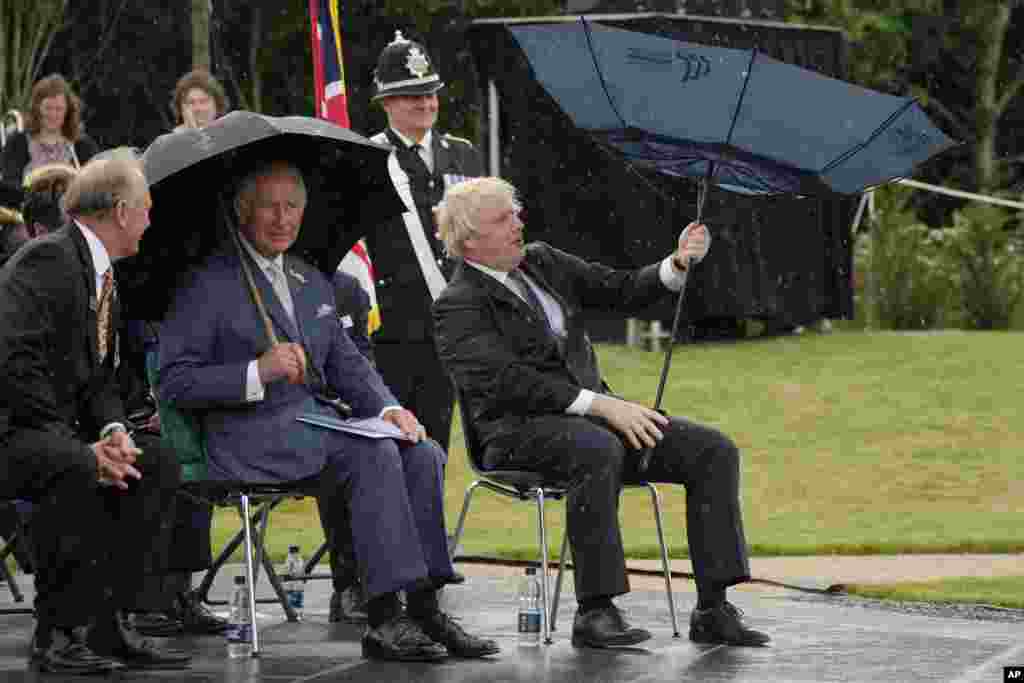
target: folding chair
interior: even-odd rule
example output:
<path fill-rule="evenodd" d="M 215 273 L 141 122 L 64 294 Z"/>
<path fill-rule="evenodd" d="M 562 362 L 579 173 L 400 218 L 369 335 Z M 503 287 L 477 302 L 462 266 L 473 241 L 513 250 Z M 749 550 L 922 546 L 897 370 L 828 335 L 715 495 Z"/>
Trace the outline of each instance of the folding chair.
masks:
<path fill-rule="evenodd" d="M 283 588 L 282 579 L 331 579 L 331 574 L 311 574 L 314 563 L 307 562 L 303 575 L 280 577 L 264 548 L 270 512 L 288 498 L 300 498 L 314 493 L 312 480 L 274 484 L 209 481 L 207 477 L 207 453 L 198 416 L 181 411 L 157 397 L 157 407 L 160 414 L 163 440 L 178 453 L 182 469 L 182 484 L 179 494 L 192 497 L 216 506 L 237 508 L 242 521 L 242 527 L 223 548 L 206 571 L 196 593 L 201 602 L 211 605 L 228 605 L 230 600 L 210 599 L 209 593 L 218 572 L 240 546 L 244 547 L 247 584 L 250 596 L 253 643 L 252 654 L 255 658 L 260 652 L 255 605 L 280 603 L 289 622 L 297 622 L 300 618 L 288 601 Z M 257 598 L 254 591 L 261 566 L 275 594 L 275 598 Z M 147 370 L 151 386 L 155 386 L 158 361 L 156 351 L 147 354 Z M 319 560 L 326 550 L 326 541 L 313 555 Z"/>
<path fill-rule="evenodd" d="M 486 469 L 483 465 L 483 449 L 457 386 L 454 391 L 459 405 L 468 461 L 477 478 L 467 488 L 452 544 L 453 559 L 460 542 L 473 493 L 479 486 L 509 498 L 534 502 L 537 510 L 537 536 L 542 565 L 542 579 L 541 583 L 543 607 L 542 635 L 546 644 L 552 643 L 551 632 L 555 630 L 558 602 L 564 574 L 568 534 L 563 535 L 554 600 L 549 600 L 549 555 L 544 510 L 545 500 L 562 500 L 571 489 L 569 482 L 549 479 L 535 472 L 506 469 Z M 642 486 L 650 491 L 660 547 L 666 593 L 674 637 L 680 636 L 671 583 L 671 573 L 663 531 L 659 492 L 651 482 L 629 485 Z"/>
<path fill-rule="evenodd" d="M 250 621 L 252 636 L 252 657 L 259 657 L 261 650 L 255 605 L 280 603 L 289 622 L 297 622 L 299 617 L 287 599 L 279 576 L 265 550 L 265 542 L 270 512 L 286 499 L 313 495 L 315 483 L 311 480 L 302 481 L 270 484 L 258 483 L 206 481 L 192 481 L 183 483 L 182 492 L 214 505 L 237 507 L 242 521 L 242 528 L 223 549 L 206 573 L 197 591 L 201 600 L 212 605 L 227 605 L 229 600 L 210 600 L 208 594 L 218 571 L 241 544 L 244 551 L 246 583 L 251 606 Z M 271 598 L 256 598 L 255 587 L 261 565 L 277 597 Z M 282 577 L 305 580 L 330 577 L 330 575 L 306 575 Z"/>

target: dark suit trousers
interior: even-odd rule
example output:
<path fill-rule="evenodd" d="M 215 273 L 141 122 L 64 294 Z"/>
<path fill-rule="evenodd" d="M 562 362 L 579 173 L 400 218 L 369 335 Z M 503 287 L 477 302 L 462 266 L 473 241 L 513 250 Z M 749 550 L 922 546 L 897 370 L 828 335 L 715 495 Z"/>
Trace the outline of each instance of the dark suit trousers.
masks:
<path fill-rule="evenodd" d="M 400 443 L 390 439 L 372 439 L 331 432 L 329 444 L 331 448 L 327 466 L 319 477 L 320 489 L 318 495 L 322 524 L 329 544 L 350 533 L 359 578 L 369 597 L 405 590 L 442 585 L 450 580 L 454 572 L 447 550 L 443 503 L 443 467 L 446 454 L 432 441 L 423 441 L 415 445 Z"/>
<path fill-rule="evenodd" d="M 385 382 L 402 406 L 411 411 L 425 428 L 429 437 L 437 442 L 447 454 L 449 448 L 454 396 L 451 380 L 444 370 L 438 357 L 434 340 L 422 342 L 376 342 L 374 349 L 378 368 Z"/>
<path fill-rule="evenodd" d="M 87 456 L 71 463 L 56 459 L 47 447 L 48 433 L 21 429 L 4 443 L 0 471 L 0 495 L 27 498 L 37 504 L 32 522 L 36 592 L 35 607 L 39 621 L 52 627 L 70 627 L 88 624 L 115 609 L 165 609 L 163 604 L 140 604 L 145 577 L 164 571 L 175 493 L 180 481 L 180 469 L 173 452 L 161 447 L 158 440 L 140 437 L 136 444 L 144 451 L 137 464 L 143 479 L 133 482 L 127 491 L 98 485 L 95 466 Z"/>
<path fill-rule="evenodd" d="M 573 487 L 567 497 L 567 525 L 574 564 L 577 599 L 619 595 L 629 591 L 618 512 L 622 483 L 637 483 L 645 480 L 637 474 L 638 453 L 626 447 L 616 433 L 600 421 L 585 417 L 552 415 L 535 418 L 524 432 L 518 446 L 507 456 L 509 465 L 542 473 L 571 482 Z M 731 440 L 721 432 L 681 418 L 672 418 L 664 438 L 653 452 L 646 476 L 646 481 L 684 484 L 687 494 L 687 540 L 698 586 L 729 585 L 749 580 L 749 567 L 739 501 L 739 452 Z"/>

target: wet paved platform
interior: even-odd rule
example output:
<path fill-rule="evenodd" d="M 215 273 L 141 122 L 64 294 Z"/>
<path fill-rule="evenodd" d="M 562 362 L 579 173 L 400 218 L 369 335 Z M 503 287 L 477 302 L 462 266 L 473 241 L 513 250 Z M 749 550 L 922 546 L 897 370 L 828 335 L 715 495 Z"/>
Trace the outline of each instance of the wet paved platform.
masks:
<path fill-rule="evenodd" d="M 650 629 L 655 637 L 643 647 L 624 650 L 576 650 L 568 641 L 575 602 L 570 594 L 558 622 L 552 646 L 518 648 L 514 629 L 516 578 L 469 571 L 468 583 L 445 590 L 443 604 L 469 631 L 498 639 L 504 651 L 486 660 L 450 660 L 437 664 L 412 664 L 368 661 L 361 658 L 357 626 L 327 623 L 329 581 L 310 582 L 304 621 L 288 624 L 277 605 L 260 605 L 264 654 L 257 660 L 227 660 L 221 638 L 182 639 L 171 642 L 196 653 L 191 670 L 153 673 L 129 672 L 112 677 L 127 680 L 206 682 L 261 681 L 288 683 L 443 681 L 447 683 L 519 681 L 562 683 L 615 681 L 652 683 L 669 682 L 801 683 L 814 681 L 979 683 L 1002 681 L 1002 667 L 1024 664 L 1024 624 L 1019 619 L 975 620 L 896 612 L 846 599 L 812 597 L 786 590 L 731 591 L 730 599 L 745 611 L 750 624 L 769 633 L 774 640 L 768 648 L 751 649 L 696 645 L 687 640 L 685 627 L 693 601 L 692 585 L 680 580 L 676 595 L 683 637 L 673 638 L 663 591 L 645 585 L 619 601 L 633 623 Z M 0 682 L 91 680 L 40 674 L 27 670 L 27 648 L 33 620 L 28 616 L 0 616 Z M 221 573 L 213 593 L 225 597 L 231 573 Z M 8 591 L 0 586 L 0 606 L 13 606 Z M 20 576 L 22 587 L 31 599 L 31 579 Z M 260 593 L 270 594 L 263 580 Z"/>

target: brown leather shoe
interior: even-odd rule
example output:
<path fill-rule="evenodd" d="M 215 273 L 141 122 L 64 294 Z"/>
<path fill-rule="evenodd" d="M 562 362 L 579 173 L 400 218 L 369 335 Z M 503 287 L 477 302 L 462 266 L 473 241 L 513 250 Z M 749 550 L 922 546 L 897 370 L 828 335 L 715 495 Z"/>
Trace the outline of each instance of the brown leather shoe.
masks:
<path fill-rule="evenodd" d="M 594 609 L 582 614 L 577 612 L 573 625 L 572 644 L 576 647 L 604 648 L 633 646 L 651 638 L 650 632 L 645 629 L 630 627 L 621 610 L 614 606 Z"/>
<path fill-rule="evenodd" d="M 689 636 L 692 642 L 724 645 L 762 647 L 770 641 L 770 637 L 763 633 L 746 627 L 742 621 L 742 611 L 727 601 L 720 606 L 703 610 L 694 609 L 691 615 Z"/>
<path fill-rule="evenodd" d="M 435 641 L 444 645 L 452 656 L 467 658 L 476 658 L 498 653 L 500 649 L 496 641 L 477 637 L 468 633 L 458 624 L 454 618 L 441 611 L 437 610 L 426 616 L 414 618 L 425 634 Z"/>
<path fill-rule="evenodd" d="M 412 620 L 404 612 L 376 628 L 368 628 L 362 638 L 362 651 L 364 658 L 403 661 L 438 661 L 446 658 L 448 653 L 444 646 L 436 642 L 426 635 L 417 623 Z"/>

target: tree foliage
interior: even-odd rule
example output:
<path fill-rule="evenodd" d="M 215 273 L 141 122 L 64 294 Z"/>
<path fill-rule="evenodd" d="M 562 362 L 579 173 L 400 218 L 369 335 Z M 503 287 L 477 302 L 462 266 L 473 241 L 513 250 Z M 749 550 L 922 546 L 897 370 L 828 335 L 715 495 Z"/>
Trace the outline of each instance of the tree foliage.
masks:
<path fill-rule="evenodd" d="M 918 96 L 925 108 L 950 134 L 966 143 L 943 169 L 959 186 L 989 192 L 1005 188 L 1024 177 L 1019 167 L 1023 150 L 1019 149 L 1008 114 L 1023 107 L 1019 93 L 1024 84 L 1024 47 L 1020 38 L 1022 14 L 1019 3 L 1009 3 L 1004 0 L 789 0 L 792 20 L 835 25 L 844 29 L 852 39 L 850 78 L 869 87 L 895 93 Z"/>
<path fill-rule="evenodd" d="M 26 104 L 32 85 L 37 79 L 54 37 L 64 23 L 68 0 L 0 0 L 0 112 L 13 108 L 23 108 Z"/>

